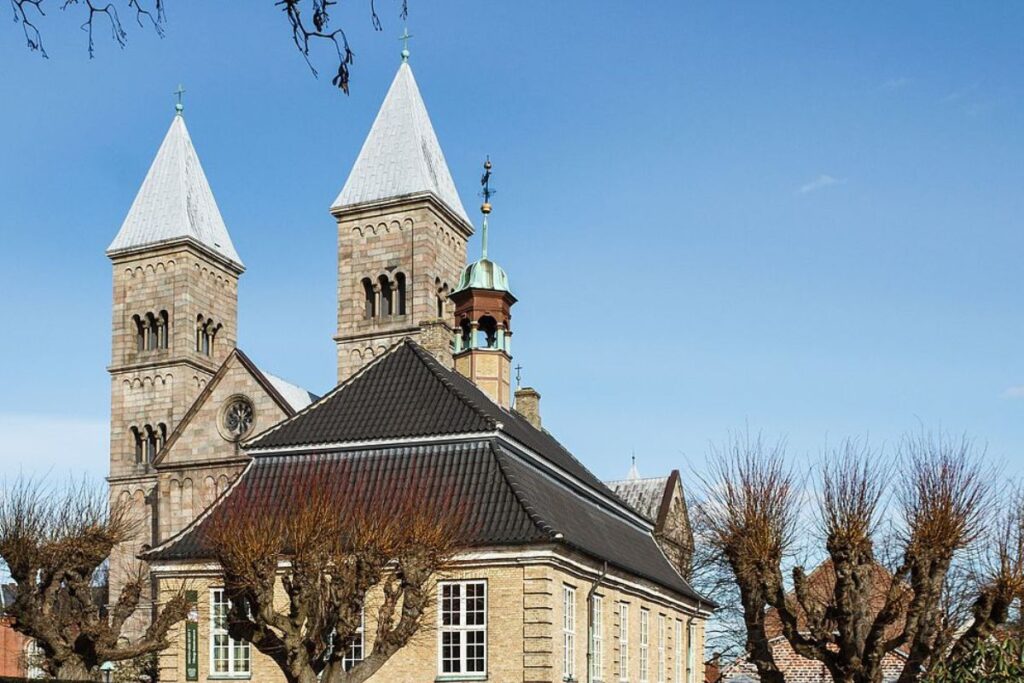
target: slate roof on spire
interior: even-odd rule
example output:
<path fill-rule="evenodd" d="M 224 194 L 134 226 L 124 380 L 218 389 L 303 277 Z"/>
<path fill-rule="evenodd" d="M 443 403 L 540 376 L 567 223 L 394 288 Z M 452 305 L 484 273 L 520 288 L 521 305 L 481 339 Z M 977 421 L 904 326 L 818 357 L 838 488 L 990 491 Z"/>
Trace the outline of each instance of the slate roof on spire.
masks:
<path fill-rule="evenodd" d="M 331 209 L 371 203 L 406 196 L 430 193 L 471 227 L 471 223 L 460 199 L 409 64 L 402 62 L 348 178 Z"/>
<path fill-rule="evenodd" d="M 181 115 L 176 114 L 119 232 L 107 250 L 107 255 L 179 240 L 190 240 L 231 262 L 240 269 L 244 266 L 232 242 Z"/>

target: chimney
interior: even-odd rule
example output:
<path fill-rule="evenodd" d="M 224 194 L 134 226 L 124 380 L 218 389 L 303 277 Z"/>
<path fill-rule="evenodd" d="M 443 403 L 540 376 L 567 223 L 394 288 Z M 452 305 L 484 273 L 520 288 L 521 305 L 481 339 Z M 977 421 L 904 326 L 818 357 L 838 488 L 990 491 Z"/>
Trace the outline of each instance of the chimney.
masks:
<path fill-rule="evenodd" d="M 419 342 L 422 347 L 433 356 L 447 369 L 453 369 L 453 359 L 452 350 L 453 330 L 443 319 L 435 319 L 422 322 L 420 328 Z"/>
<path fill-rule="evenodd" d="M 525 387 L 515 390 L 515 404 L 514 409 L 528 421 L 532 425 L 539 430 L 541 429 L 541 418 L 539 405 L 541 396 L 535 389 L 528 387 Z"/>

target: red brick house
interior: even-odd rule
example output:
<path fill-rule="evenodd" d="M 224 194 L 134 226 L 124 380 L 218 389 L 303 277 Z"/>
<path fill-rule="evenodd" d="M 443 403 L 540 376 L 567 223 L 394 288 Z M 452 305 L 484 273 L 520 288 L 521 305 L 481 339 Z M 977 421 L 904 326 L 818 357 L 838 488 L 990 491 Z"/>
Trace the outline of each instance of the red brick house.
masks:
<path fill-rule="evenodd" d="M 0 676 L 23 677 L 27 675 L 26 660 L 26 652 L 29 641 L 23 635 L 15 631 L 12 626 L 12 618 L 5 616 L 6 608 L 14 598 L 13 585 L 0 586 Z"/>

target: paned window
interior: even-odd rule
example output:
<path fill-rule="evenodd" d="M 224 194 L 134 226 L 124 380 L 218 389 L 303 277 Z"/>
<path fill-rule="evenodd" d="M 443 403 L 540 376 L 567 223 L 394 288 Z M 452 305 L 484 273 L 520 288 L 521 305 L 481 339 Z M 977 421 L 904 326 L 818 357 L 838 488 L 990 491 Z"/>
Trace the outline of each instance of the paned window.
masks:
<path fill-rule="evenodd" d="M 223 589 L 212 589 L 210 595 L 211 613 L 210 636 L 210 671 L 216 677 L 249 677 L 251 670 L 250 644 L 245 641 L 233 640 L 228 634 L 228 617 L 230 603 Z"/>
<path fill-rule="evenodd" d="M 692 618 L 688 623 L 687 636 L 686 657 L 687 683 L 696 683 L 695 651 L 694 644 L 695 630 Z"/>
<path fill-rule="evenodd" d="M 675 683 L 684 683 L 684 666 L 682 658 L 682 643 L 683 637 L 682 620 L 676 619 L 674 623 L 674 656 L 673 661 L 675 677 Z"/>
<path fill-rule="evenodd" d="M 642 608 L 640 614 L 640 640 L 639 644 L 640 652 L 640 681 L 646 683 L 649 679 L 649 610 Z"/>
<path fill-rule="evenodd" d="M 440 584 L 439 596 L 440 602 L 439 655 L 438 672 L 444 676 L 455 674 L 486 674 L 487 613 L 486 594 L 486 583 L 481 581 L 462 582 L 444 582 Z"/>
<path fill-rule="evenodd" d="M 351 641 L 343 658 L 343 667 L 345 671 L 350 671 L 355 665 L 363 660 L 364 656 L 365 634 L 365 607 L 361 613 L 361 619 L 360 624 L 352 641 Z"/>
<path fill-rule="evenodd" d="M 575 637 L 576 621 L 575 588 L 568 586 L 563 586 L 563 680 L 573 680 L 575 675 Z"/>
<path fill-rule="evenodd" d="M 657 679 L 658 683 L 665 683 L 666 667 L 666 651 L 665 647 L 667 634 L 666 619 L 665 615 L 658 614 L 658 650 L 657 673 Z"/>
<path fill-rule="evenodd" d="M 619 653 L 619 677 L 620 681 L 628 681 L 629 677 L 629 605 L 626 603 L 620 603 L 619 608 L 619 624 L 618 631 Z"/>
<path fill-rule="evenodd" d="M 591 602 L 591 616 L 592 620 L 591 629 L 591 660 L 590 664 L 592 681 L 603 681 L 603 597 L 599 595 L 593 595 Z"/>

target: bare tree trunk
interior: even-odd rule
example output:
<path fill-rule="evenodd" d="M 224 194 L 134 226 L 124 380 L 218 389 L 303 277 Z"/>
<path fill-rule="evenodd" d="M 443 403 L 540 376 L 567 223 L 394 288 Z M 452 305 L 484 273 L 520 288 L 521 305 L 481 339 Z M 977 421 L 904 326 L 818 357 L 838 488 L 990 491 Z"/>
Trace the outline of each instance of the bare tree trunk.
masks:
<path fill-rule="evenodd" d="M 70 681 L 89 681 L 94 679 L 84 664 L 76 658 L 62 662 L 57 669 L 57 678 L 61 680 Z"/>

